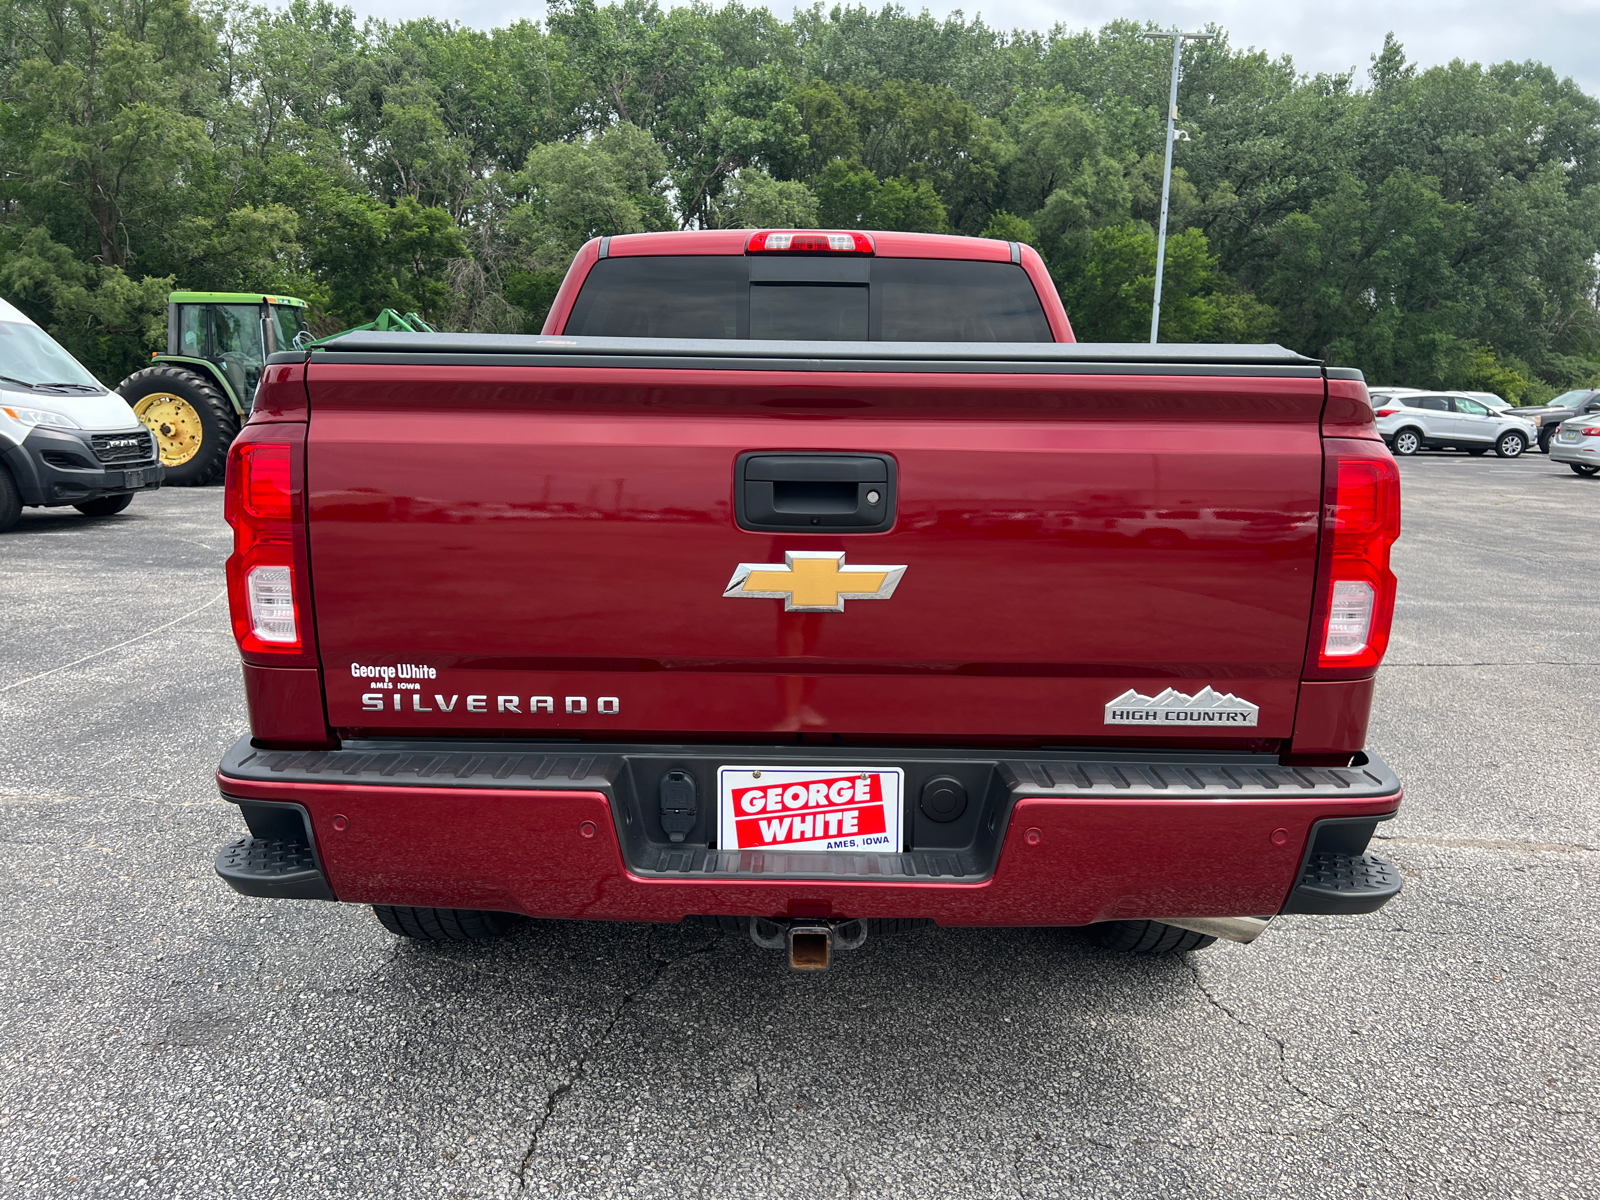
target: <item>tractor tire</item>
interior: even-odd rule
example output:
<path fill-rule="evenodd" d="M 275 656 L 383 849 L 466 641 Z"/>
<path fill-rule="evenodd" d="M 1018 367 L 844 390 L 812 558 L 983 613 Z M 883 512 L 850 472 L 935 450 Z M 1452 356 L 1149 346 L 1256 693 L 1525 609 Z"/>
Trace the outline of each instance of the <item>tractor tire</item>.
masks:
<path fill-rule="evenodd" d="M 239 421 L 228 399 L 211 380 L 199 373 L 180 366 L 163 364 L 140 370 L 122 381 L 117 390 L 155 437 L 167 486 L 201 486 L 219 479 L 225 471 L 229 447 L 239 430 Z"/>
<path fill-rule="evenodd" d="M 19 491 L 8 468 L 0 463 L 0 533 L 6 532 L 16 525 L 21 515 L 23 507 Z"/>
<path fill-rule="evenodd" d="M 1106 922 L 1088 927 L 1088 932 L 1092 941 L 1101 948 L 1109 951 L 1145 955 L 1163 955 L 1184 953 L 1211 946 L 1217 939 L 1213 936 L 1182 929 L 1151 920 Z"/>

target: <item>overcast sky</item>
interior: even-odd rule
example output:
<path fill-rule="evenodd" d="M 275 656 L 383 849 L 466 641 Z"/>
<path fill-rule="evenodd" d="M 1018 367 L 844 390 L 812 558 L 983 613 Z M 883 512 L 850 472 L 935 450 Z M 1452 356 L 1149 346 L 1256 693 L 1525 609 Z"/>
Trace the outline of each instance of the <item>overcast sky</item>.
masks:
<path fill-rule="evenodd" d="M 964 6 L 969 15 L 979 11 L 991 27 L 1047 29 L 1059 20 L 1071 27 L 1097 27 L 1115 18 L 1148 19 L 1195 29 L 1212 20 L 1226 28 L 1235 47 L 1255 46 L 1275 56 L 1288 53 L 1302 71 L 1337 71 L 1355 67 L 1364 72 L 1387 31 L 1397 32 L 1411 60 L 1430 66 L 1458 57 L 1481 62 L 1536 58 L 1575 78 L 1591 94 L 1600 93 L 1600 0 L 1256 0 L 1144 0 L 1140 5 L 1093 0 L 1058 3 L 1047 0 L 995 0 Z M 543 0 L 350 0 L 357 12 L 393 20 L 431 14 L 485 29 L 520 18 L 542 18 Z M 936 15 L 945 16 L 955 5 L 927 4 Z M 778 0 L 769 7 L 786 15 L 791 4 Z M 923 5 L 907 0 L 904 7 L 916 12 Z"/>

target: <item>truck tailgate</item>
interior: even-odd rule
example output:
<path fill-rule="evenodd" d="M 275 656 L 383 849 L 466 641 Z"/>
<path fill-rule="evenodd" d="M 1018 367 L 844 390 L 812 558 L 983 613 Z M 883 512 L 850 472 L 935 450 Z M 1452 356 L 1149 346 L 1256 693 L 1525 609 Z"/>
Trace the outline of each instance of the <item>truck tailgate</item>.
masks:
<path fill-rule="evenodd" d="M 1127 695 L 1227 693 L 1258 709 L 1248 725 L 1204 722 L 1152 731 L 1202 742 L 1290 736 L 1312 605 L 1323 467 L 1319 428 L 1325 383 L 1315 367 L 1165 373 L 885 367 L 876 370 L 790 369 L 746 362 L 731 369 L 520 363 L 317 354 L 308 367 L 307 508 L 315 616 L 330 723 L 350 734 L 461 734 L 652 739 L 820 734 L 852 741 L 937 737 L 1113 742 L 1147 732 L 1109 719 L 1108 705 Z M 897 519 L 885 533 L 755 533 L 735 525 L 735 460 L 749 451 L 881 454 L 898 469 Z M 888 600 L 843 599 L 840 612 L 787 612 L 783 600 L 724 597 L 741 563 L 781 570 L 793 551 L 844 552 L 844 564 L 905 568 Z"/>

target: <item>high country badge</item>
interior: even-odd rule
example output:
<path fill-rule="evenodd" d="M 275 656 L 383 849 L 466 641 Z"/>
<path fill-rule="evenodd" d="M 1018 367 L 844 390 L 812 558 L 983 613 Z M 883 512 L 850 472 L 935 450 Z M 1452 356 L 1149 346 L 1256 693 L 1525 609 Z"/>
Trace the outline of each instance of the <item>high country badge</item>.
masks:
<path fill-rule="evenodd" d="M 844 552 L 791 551 L 786 553 L 784 564 L 739 564 L 723 594 L 727 598 L 783 599 L 785 612 L 842 612 L 845 600 L 889 599 L 907 568 L 903 565 L 885 566 L 846 565 Z"/>
<path fill-rule="evenodd" d="M 1208 686 L 1192 696 L 1169 688 L 1154 697 L 1141 694 L 1131 689 L 1106 705 L 1104 724 L 1109 725 L 1212 726 L 1253 727 L 1258 723 L 1258 706 L 1233 695 L 1218 693 Z"/>

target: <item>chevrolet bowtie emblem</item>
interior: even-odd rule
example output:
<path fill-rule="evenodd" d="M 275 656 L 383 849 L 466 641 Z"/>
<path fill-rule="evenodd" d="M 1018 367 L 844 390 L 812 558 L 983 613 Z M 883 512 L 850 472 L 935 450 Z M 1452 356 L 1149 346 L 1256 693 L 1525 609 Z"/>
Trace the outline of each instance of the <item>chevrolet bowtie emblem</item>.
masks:
<path fill-rule="evenodd" d="M 843 552 L 792 551 L 786 553 L 784 564 L 740 563 L 723 594 L 729 598 L 783 599 L 785 612 L 843 612 L 845 600 L 887 599 L 891 596 L 905 571 L 905 566 L 846 566 Z"/>

